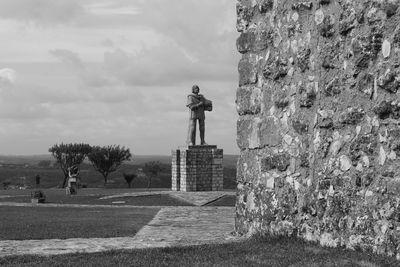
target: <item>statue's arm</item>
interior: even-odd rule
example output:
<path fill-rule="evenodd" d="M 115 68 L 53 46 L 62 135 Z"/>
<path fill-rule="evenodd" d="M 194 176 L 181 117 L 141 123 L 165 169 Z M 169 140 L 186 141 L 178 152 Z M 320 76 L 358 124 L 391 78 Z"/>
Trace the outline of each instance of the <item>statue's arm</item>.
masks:
<path fill-rule="evenodd" d="M 196 109 L 202 105 L 203 105 L 203 102 L 201 102 L 195 103 L 197 102 L 195 98 L 193 96 L 189 95 L 188 98 L 187 105 L 186 105 L 189 109 L 193 110 Z"/>

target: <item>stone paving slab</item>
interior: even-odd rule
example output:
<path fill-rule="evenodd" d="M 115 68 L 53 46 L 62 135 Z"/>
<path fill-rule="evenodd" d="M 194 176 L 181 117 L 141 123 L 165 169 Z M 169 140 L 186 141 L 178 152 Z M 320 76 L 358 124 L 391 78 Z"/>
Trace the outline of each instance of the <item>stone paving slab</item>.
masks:
<path fill-rule="evenodd" d="M 203 207 L 199 208 L 189 207 L 168 207 L 160 210 L 153 220 L 138 232 L 135 238 L 151 246 L 157 244 L 157 242 L 165 242 L 170 246 L 175 246 L 183 244 L 188 245 L 195 245 L 209 243 L 217 243 L 224 242 L 235 239 L 231 234 L 234 230 L 234 223 L 235 207 Z"/>
<path fill-rule="evenodd" d="M 0 256 L 31 254 L 46 255 L 51 255 L 82 252 L 90 253 L 118 249 L 134 249 L 177 246 L 181 246 L 196 245 L 210 243 L 221 243 L 241 240 L 241 238 L 232 236 L 230 233 L 234 230 L 234 216 L 235 212 L 233 207 L 169 207 L 162 208 L 152 221 L 148 225 L 144 227 L 133 237 L 99 238 L 91 238 L 87 239 L 77 238 L 61 240 L 59 239 L 37 240 L 0 240 Z"/>
<path fill-rule="evenodd" d="M 205 191 L 193 192 L 171 191 L 156 191 L 152 192 L 133 192 L 106 196 L 99 199 L 108 199 L 126 197 L 149 196 L 162 194 L 169 195 L 176 198 L 190 203 L 196 206 L 203 206 L 220 198 L 227 195 L 234 195 L 237 193 L 233 191 Z"/>

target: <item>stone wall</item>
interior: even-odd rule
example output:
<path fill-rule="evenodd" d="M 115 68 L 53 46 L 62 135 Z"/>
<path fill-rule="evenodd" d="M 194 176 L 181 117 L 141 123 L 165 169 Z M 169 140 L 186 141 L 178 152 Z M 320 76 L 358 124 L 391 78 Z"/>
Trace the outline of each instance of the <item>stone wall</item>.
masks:
<path fill-rule="evenodd" d="M 241 34 L 237 41 L 237 49 L 242 55 L 239 65 L 239 88 L 237 92 L 238 129 L 237 140 L 241 153 L 238 165 L 238 195 L 236 209 L 236 231 L 242 234 L 265 233 L 296 236 L 330 246 L 344 246 L 351 248 L 371 249 L 376 253 L 400 257 L 400 125 L 400 102 L 398 89 L 400 85 L 400 18 L 399 1 L 369 0 L 319 0 L 309 1 L 287 0 L 239 0 L 237 4 L 237 29 Z"/>
<path fill-rule="evenodd" d="M 172 191 L 218 191 L 223 190 L 223 150 L 216 147 L 218 146 L 190 146 L 184 147 L 172 151 Z"/>

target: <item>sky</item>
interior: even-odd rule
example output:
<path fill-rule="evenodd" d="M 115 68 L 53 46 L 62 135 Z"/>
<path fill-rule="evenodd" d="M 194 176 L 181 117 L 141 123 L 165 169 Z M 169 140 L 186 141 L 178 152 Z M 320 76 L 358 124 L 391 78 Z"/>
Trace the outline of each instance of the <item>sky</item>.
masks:
<path fill-rule="evenodd" d="M 235 1 L 228 0 L 10 0 L 0 0 L 0 155 L 15 155 L 46 154 L 52 145 L 60 143 L 87 143 L 91 145 L 119 145 L 128 147 L 133 155 L 169 155 L 172 149 L 185 145 L 189 112 L 185 105 L 193 84 L 199 85 L 201 94 L 213 101 L 213 112 L 206 112 L 206 142 L 223 148 L 225 154 L 237 154 L 236 137 L 236 112 L 235 97 L 238 84 L 237 64 L 240 58 L 234 43 L 238 35 L 235 26 L 236 20 Z"/>

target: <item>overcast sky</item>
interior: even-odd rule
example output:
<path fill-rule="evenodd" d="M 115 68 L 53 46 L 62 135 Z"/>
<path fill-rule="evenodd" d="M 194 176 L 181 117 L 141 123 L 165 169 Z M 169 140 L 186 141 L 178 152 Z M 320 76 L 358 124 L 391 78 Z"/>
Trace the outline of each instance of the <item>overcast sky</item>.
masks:
<path fill-rule="evenodd" d="M 201 93 L 214 102 L 214 111 L 206 114 L 206 141 L 210 144 L 216 144 L 230 154 L 239 153 L 236 144 L 236 124 L 235 95 L 237 84 L 237 65 L 239 57 L 235 47 L 235 41 L 238 35 L 235 28 L 235 1 L 229 0 L 24 0 L 0 0 L 0 154 L 46 154 L 49 147 L 56 143 L 83 142 L 93 145 L 118 144 L 129 148 L 133 154 L 169 154 L 172 148 L 185 144 L 187 129 L 188 112 L 185 99 L 193 84 L 199 84 Z"/>

